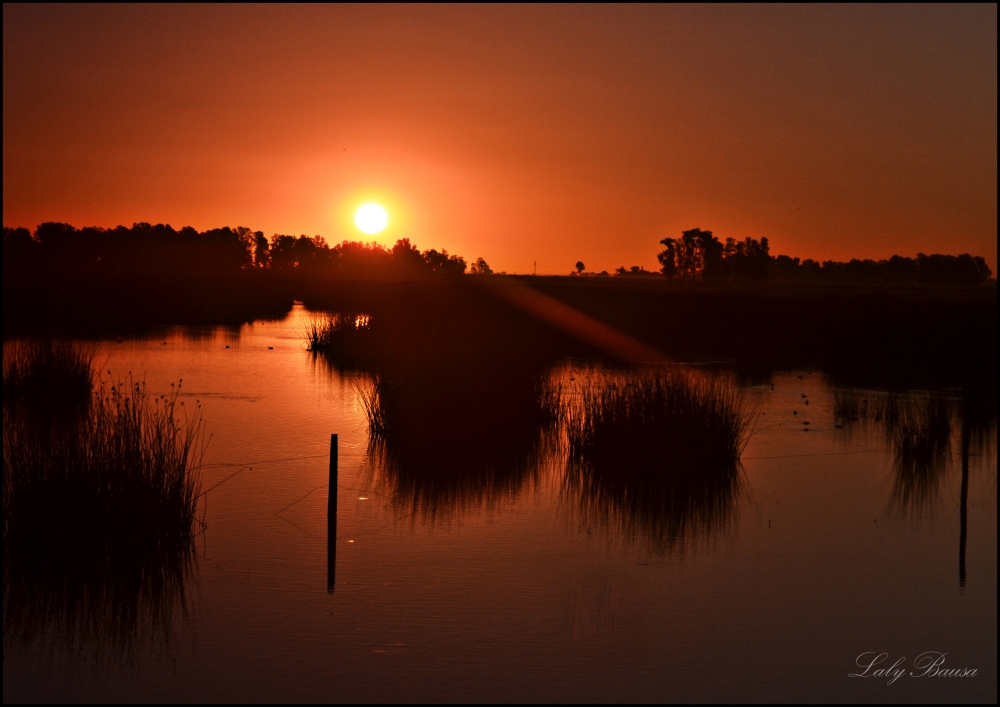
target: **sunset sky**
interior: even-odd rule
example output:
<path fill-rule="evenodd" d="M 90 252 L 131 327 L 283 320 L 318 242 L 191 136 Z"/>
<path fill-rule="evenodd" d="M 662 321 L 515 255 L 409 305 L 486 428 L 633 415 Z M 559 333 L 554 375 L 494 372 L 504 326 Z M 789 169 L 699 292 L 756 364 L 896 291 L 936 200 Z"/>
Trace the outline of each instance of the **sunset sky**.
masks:
<path fill-rule="evenodd" d="M 724 238 L 769 237 L 773 251 L 823 260 L 936 252 L 980 254 L 997 268 L 997 5 L 876 7 L 424 6 L 79 7 L 3 5 L 3 222 L 32 228 L 43 220 L 106 226 L 144 221 L 207 227 L 244 225 L 265 232 L 369 240 L 352 222 L 355 208 L 372 200 L 387 208 L 390 226 L 376 238 L 388 245 L 403 237 L 511 272 L 565 273 L 580 259 L 593 271 L 637 264 L 655 270 L 659 240 L 696 225 Z"/>

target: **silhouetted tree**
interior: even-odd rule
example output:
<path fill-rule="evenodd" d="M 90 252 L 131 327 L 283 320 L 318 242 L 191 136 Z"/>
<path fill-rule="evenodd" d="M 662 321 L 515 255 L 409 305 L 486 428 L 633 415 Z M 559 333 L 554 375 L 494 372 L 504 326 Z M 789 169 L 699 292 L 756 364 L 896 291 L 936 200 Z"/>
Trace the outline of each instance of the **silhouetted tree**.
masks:
<path fill-rule="evenodd" d="M 723 256 L 723 246 L 711 231 L 704 231 L 699 228 L 683 231 L 680 239 L 665 238 L 660 243 L 666 247 L 658 255 L 662 273 L 671 277 L 681 277 L 687 279 L 713 279 L 721 276 L 721 263 Z"/>
<path fill-rule="evenodd" d="M 585 267 L 584 263 L 581 261 L 577 261 L 575 265 L 575 267 L 577 274 L 582 274 L 583 270 L 584 272 Z"/>
<path fill-rule="evenodd" d="M 270 267 L 270 251 L 268 241 L 261 230 L 253 233 L 253 260 L 255 267 L 262 268 Z"/>
<path fill-rule="evenodd" d="M 286 235 L 276 234 L 272 236 L 269 249 L 271 266 L 275 268 L 300 268 L 315 267 L 324 259 L 328 261 L 328 246 L 321 237 L 310 238 L 304 235 L 297 237 Z M 326 258 L 320 253 L 327 250 Z"/>
<path fill-rule="evenodd" d="M 391 251 L 393 264 L 396 270 L 401 273 L 411 273 L 422 272 L 427 269 L 427 265 L 418 248 L 411 244 L 410 239 L 400 239 L 393 247 Z"/>
<path fill-rule="evenodd" d="M 765 236 L 759 241 L 748 237 L 742 243 L 731 238 L 727 239 L 722 254 L 722 270 L 720 274 L 724 279 L 740 282 L 765 280 L 769 274 L 769 267 L 773 259 L 770 257 L 768 240 Z"/>
<path fill-rule="evenodd" d="M 667 277 L 671 279 L 678 274 L 677 261 L 677 244 L 674 238 L 665 238 L 659 242 L 666 247 L 656 256 L 661 265 L 661 272 Z"/>
<path fill-rule="evenodd" d="M 394 260 L 392 252 L 380 244 L 374 242 L 366 243 L 346 240 L 332 249 L 332 255 L 335 271 L 342 276 L 352 278 L 361 278 L 376 277 L 381 273 L 387 272 Z"/>
<path fill-rule="evenodd" d="M 895 255 L 887 260 L 855 259 L 845 262 L 829 260 L 821 264 L 809 259 L 802 261 L 785 255 L 771 256 L 767 238 L 737 240 L 730 238 L 723 244 L 710 232 L 695 228 L 683 232 L 681 238 L 665 238 L 659 242 L 665 247 L 657 256 L 662 274 L 670 278 L 747 283 L 773 278 L 789 281 L 856 284 L 933 285 L 979 285 L 988 281 L 993 274 L 982 257 L 965 254 L 956 256 L 918 254 L 916 259 Z M 616 274 L 626 274 L 625 268 L 619 268 Z"/>
<path fill-rule="evenodd" d="M 39 244 L 32 237 L 30 232 L 24 228 L 15 228 L 3 227 L 3 256 L 5 269 L 16 264 L 29 262 L 33 260 Z"/>
<path fill-rule="evenodd" d="M 423 252 L 423 258 L 433 273 L 456 275 L 464 273 L 466 269 L 466 263 L 464 259 L 459 256 L 451 255 L 444 249 L 440 252 L 434 249 L 431 249 Z"/>
<path fill-rule="evenodd" d="M 470 266 L 470 274 L 476 274 L 489 275 L 493 274 L 493 271 L 483 258 L 480 257 Z"/>

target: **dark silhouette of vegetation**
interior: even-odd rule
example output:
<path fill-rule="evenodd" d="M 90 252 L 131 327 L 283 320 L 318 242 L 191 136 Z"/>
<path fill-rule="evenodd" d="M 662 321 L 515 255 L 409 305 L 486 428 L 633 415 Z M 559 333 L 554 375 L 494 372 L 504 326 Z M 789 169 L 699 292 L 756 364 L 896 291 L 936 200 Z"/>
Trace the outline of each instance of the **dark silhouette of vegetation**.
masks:
<path fill-rule="evenodd" d="M 364 339 L 369 336 L 371 330 L 369 326 L 371 318 L 367 314 L 348 313 L 326 314 L 315 319 L 311 323 L 306 336 L 309 350 L 315 352 L 332 352 L 343 351 L 352 347 L 357 348 L 363 345 Z"/>
<path fill-rule="evenodd" d="M 32 233 L 23 228 L 4 227 L 4 276 L 24 268 L 58 269 L 105 275 L 127 273 L 216 276 L 256 269 L 294 270 L 350 278 L 391 278 L 432 274 L 456 276 L 467 271 L 465 258 L 432 249 L 420 251 L 405 238 L 390 249 L 376 243 L 345 241 L 331 248 L 323 237 L 275 234 L 268 240 L 262 232 L 243 227 L 210 229 L 201 233 L 188 226 L 176 231 L 170 225 L 142 223 L 108 229 L 96 227 L 77 228 L 65 223 L 44 222 Z M 711 231 L 695 228 L 684 231 L 680 238 L 666 238 L 659 242 L 665 247 L 658 255 L 662 274 L 673 280 L 746 283 L 768 281 L 913 285 L 976 285 L 988 281 L 993 274 L 982 257 L 968 255 L 917 254 L 916 259 L 897 255 L 887 260 L 815 261 L 770 254 L 768 238 L 720 241 Z M 617 268 L 617 275 L 651 275 L 641 266 Z M 471 272 L 488 275 L 490 268 L 480 257 Z M 578 260 L 575 271 L 581 275 L 586 267 Z"/>
<path fill-rule="evenodd" d="M 316 284 L 328 280 L 369 281 L 420 280 L 459 276 L 467 270 L 465 259 L 442 250 L 420 251 L 405 238 L 390 249 L 378 244 L 347 241 L 330 248 L 324 238 L 275 234 L 269 241 L 262 232 L 243 227 L 215 229 L 203 232 L 187 227 L 176 231 L 170 225 L 138 223 L 129 228 L 78 228 L 62 223 L 42 223 L 33 234 L 22 228 L 4 228 L 4 334 L 83 334 L 141 329 L 150 325 L 183 324 L 239 324 L 256 319 L 281 317 Z M 489 266 L 480 258 L 473 269 L 476 274 L 491 274 Z"/>
<path fill-rule="evenodd" d="M 69 411 L 81 411 L 89 405 L 94 383 L 94 376 L 92 356 L 69 342 L 46 339 L 13 343 L 4 347 L 3 358 L 3 404 L 20 405 L 34 413 L 53 414 Z"/>
<path fill-rule="evenodd" d="M 569 457 L 567 484 L 589 513 L 615 519 L 626 535 L 642 534 L 661 551 L 672 550 L 701 535 L 709 535 L 725 526 L 731 515 L 738 492 L 741 455 L 749 437 L 756 413 L 736 386 L 721 381 L 700 378 L 678 371 L 648 371 L 619 376 L 601 375 L 584 382 L 578 400 L 569 402 L 563 413 Z"/>
<path fill-rule="evenodd" d="M 319 320 L 307 336 L 318 361 L 355 374 L 368 418 L 371 446 L 369 450 L 375 479 L 403 508 L 434 518 L 472 504 L 493 503 L 516 495 L 534 476 L 538 449 L 554 417 L 543 385 L 545 374 L 567 342 L 523 314 L 504 305 L 477 288 L 461 283 L 442 282 L 436 286 L 414 283 L 376 288 L 365 304 Z M 339 301 L 335 292 L 324 295 Z"/>
<path fill-rule="evenodd" d="M 915 285 L 981 285 L 993 275 L 984 258 L 967 254 L 957 256 L 919 253 L 915 259 L 896 255 L 887 260 L 874 261 L 853 259 L 848 262 L 801 260 L 783 255 L 771 256 L 767 238 L 736 240 L 729 238 L 723 243 L 710 231 L 694 228 L 683 232 L 680 239 L 666 238 L 659 242 L 665 247 L 658 255 L 662 274 L 671 279 L 713 282 L 749 283 L 770 280 L 804 283 L 821 283 Z"/>
<path fill-rule="evenodd" d="M 330 247 L 324 238 L 276 234 L 268 241 L 262 232 L 243 227 L 214 229 L 202 232 L 186 226 L 178 231 L 165 224 L 135 223 L 130 229 L 122 226 L 112 229 L 93 227 L 79 229 L 68 224 L 51 222 L 40 224 L 33 234 L 23 228 L 4 228 L 4 273 L 23 267 L 40 267 L 100 274 L 135 273 L 170 275 L 183 272 L 188 275 L 215 276 L 256 269 L 317 271 L 334 276 L 359 277 L 435 274 L 456 275 L 467 270 L 465 258 L 432 249 L 420 252 L 406 239 L 400 240 L 391 250 L 379 244 L 349 241 Z"/>
<path fill-rule="evenodd" d="M 480 256 L 470 267 L 470 274 L 491 275 L 493 271 L 484 259 Z"/>
<path fill-rule="evenodd" d="M 915 259 L 894 258 L 872 269 L 862 261 L 820 264 L 771 255 L 766 239 L 720 242 L 711 232 L 692 228 L 677 239 L 666 239 L 661 265 L 668 277 L 636 267 L 618 269 L 618 277 L 534 277 L 522 283 L 676 360 L 727 360 L 738 369 L 766 376 L 773 369 L 818 366 L 844 385 L 996 387 L 996 296 L 994 287 L 969 287 L 990 274 L 981 261 L 970 256 L 919 256 Z M 464 259 L 433 249 L 422 251 L 405 239 L 391 248 L 351 241 L 330 248 L 322 238 L 276 235 L 268 241 L 261 232 L 241 227 L 203 232 L 138 223 L 130 229 L 75 229 L 64 224 L 43 224 L 32 234 L 23 229 L 4 229 L 4 335 L 37 334 L 56 336 L 113 332 L 170 324 L 236 324 L 286 315 L 296 298 L 322 310 L 344 312 L 405 311 L 427 326 L 422 336 L 446 335 L 434 320 L 457 311 L 439 298 L 470 297 L 462 325 L 449 330 L 441 348 L 466 338 L 487 334 L 502 351 L 525 337 L 537 337 L 542 346 L 562 345 L 557 357 L 581 348 L 509 308 L 497 307 L 465 284 L 486 279 L 458 277 L 467 270 Z M 392 303 L 392 297 L 410 298 L 428 308 L 424 314 Z M 492 271 L 480 258 L 471 269 L 476 275 Z"/>
<path fill-rule="evenodd" d="M 4 465 L 3 474 L 4 636 L 25 645 L 57 643 L 74 652 L 93 651 L 95 660 L 130 661 L 141 644 L 167 640 L 176 607 L 185 608 L 185 588 L 193 568 L 193 524 L 199 482 L 201 425 L 197 408 L 182 421 L 176 395 L 152 396 L 143 384 L 102 384 L 68 424 L 53 425 L 30 413 L 30 396 L 40 389 L 28 387 L 16 398 L 5 397 L 3 409 Z M 45 346 L 21 349 L 17 370 L 53 369 L 52 363 L 26 362 L 33 355 L 48 356 Z M 75 381 L 86 356 L 79 352 L 74 358 L 64 351 L 61 360 L 70 363 L 59 379 Z M 70 405 L 77 406 L 76 392 L 63 398 Z"/>
<path fill-rule="evenodd" d="M 619 267 L 615 270 L 615 277 L 621 277 L 651 276 L 656 274 L 654 273 L 647 271 L 641 266 L 635 265 L 627 269 L 623 266 Z"/>
<path fill-rule="evenodd" d="M 406 375 L 382 374 L 358 380 L 358 387 L 369 423 L 369 453 L 375 486 L 383 488 L 401 508 L 435 519 L 470 506 L 489 506 L 514 499 L 537 477 L 544 432 L 554 419 L 554 412 L 548 407 L 540 376 L 518 376 L 509 372 L 488 380 L 463 370 L 450 376 L 434 373 L 416 378 Z"/>
<path fill-rule="evenodd" d="M 853 288 L 798 286 L 753 288 L 675 284 L 661 277 L 629 278 L 599 278 L 539 277 L 522 280 L 534 289 L 600 321 L 677 361 L 724 361 L 736 369 L 755 372 L 759 376 L 775 370 L 813 368 L 824 370 L 841 386 L 939 387 L 996 389 L 996 293 L 994 288 L 887 288 L 861 285 Z"/>

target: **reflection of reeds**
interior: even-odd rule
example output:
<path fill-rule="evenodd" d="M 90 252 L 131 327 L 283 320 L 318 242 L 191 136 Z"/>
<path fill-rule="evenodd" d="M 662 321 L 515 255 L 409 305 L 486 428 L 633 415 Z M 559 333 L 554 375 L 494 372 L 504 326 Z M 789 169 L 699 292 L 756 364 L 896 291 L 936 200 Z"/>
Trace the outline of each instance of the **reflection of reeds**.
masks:
<path fill-rule="evenodd" d="M 739 488 L 739 458 L 749 438 L 755 413 L 738 387 L 718 380 L 699 379 L 676 372 L 659 372 L 620 377 L 605 375 L 584 384 L 579 401 L 565 407 L 564 420 L 569 460 L 567 484 L 580 498 L 585 510 L 616 520 L 627 534 L 641 533 L 662 549 L 669 549 L 702 532 L 707 535 L 727 524 Z"/>
<path fill-rule="evenodd" d="M 544 430 L 554 417 L 534 375 L 470 376 L 468 371 L 451 370 L 448 374 L 426 372 L 422 375 L 380 374 L 357 383 L 358 394 L 368 420 L 370 439 L 369 453 L 376 484 L 382 484 L 395 501 L 431 517 L 470 505 L 490 504 L 515 497 L 535 475 Z"/>
<path fill-rule="evenodd" d="M 951 447 L 951 411 L 947 400 L 939 396 L 929 396 L 908 405 L 898 405 L 889 419 L 889 430 L 894 451 L 896 475 L 893 491 L 894 497 L 902 507 L 917 510 L 927 507 L 933 500 L 950 457 Z"/>
<path fill-rule="evenodd" d="M 387 430 L 387 422 L 384 408 L 381 402 L 382 397 L 381 390 L 385 388 L 385 382 L 380 379 L 378 375 L 370 377 L 359 377 L 354 382 L 355 390 L 364 410 L 367 420 L 369 433 L 372 438 L 383 437 Z"/>
<path fill-rule="evenodd" d="M 307 335 L 310 349 L 333 370 L 355 377 L 359 403 L 365 409 L 370 437 L 369 455 L 373 479 L 399 506 L 432 518 L 472 504 L 489 504 L 513 497 L 533 479 L 538 447 L 545 427 L 553 419 L 541 396 L 540 381 L 552 358 L 545 339 L 538 340 L 537 326 L 476 290 L 458 291 L 447 282 L 441 287 L 408 289 L 397 297 L 370 302 L 369 315 L 354 314 L 361 307 L 346 307 L 342 313 L 320 317 Z"/>
<path fill-rule="evenodd" d="M 921 392 L 862 391 L 850 389 L 834 390 L 834 418 L 838 425 L 873 425 L 893 450 L 895 474 L 892 497 L 895 504 L 918 513 L 930 507 L 936 496 L 950 457 L 953 408 L 953 401 L 942 394 Z"/>
<path fill-rule="evenodd" d="M 56 429 L 41 424 L 18 404 L 3 405 L 3 453 L 4 631 L 25 644 L 55 638 L 80 651 L 86 643 L 101 657 L 128 658 L 142 641 L 164 638 L 174 607 L 184 602 L 185 584 L 193 563 L 192 529 L 199 483 L 201 425 L 197 408 L 190 417 L 181 416 L 176 394 L 156 397 L 131 381 L 127 384 L 102 384 L 77 424 Z"/>

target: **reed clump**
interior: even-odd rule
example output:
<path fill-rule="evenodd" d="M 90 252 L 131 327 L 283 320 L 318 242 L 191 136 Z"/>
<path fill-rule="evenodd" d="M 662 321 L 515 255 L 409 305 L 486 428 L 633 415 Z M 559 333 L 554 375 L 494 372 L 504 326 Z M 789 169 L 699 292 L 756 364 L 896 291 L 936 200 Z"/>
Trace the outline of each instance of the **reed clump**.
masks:
<path fill-rule="evenodd" d="M 313 319 L 306 332 L 306 338 L 309 350 L 313 352 L 342 353 L 352 353 L 369 338 L 371 318 L 368 314 L 349 313 L 329 313 Z"/>
<path fill-rule="evenodd" d="M 174 607 L 185 604 L 185 586 L 193 566 L 193 531 L 200 481 L 202 430 L 199 406 L 187 412 L 176 385 L 170 395 L 154 395 L 143 383 L 103 381 L 93 393 L 84 414 L 72 425 L 52 427 L 25 413 L 22 404 L 3 405 L 3 461 L 4 631 L 25 643 L 55 638 L 79 650 L 85 643 L 96 652 L 126 658 L 145 640 L 154 640 L 170 628 Z"/>
<path fill-rule="evenodd" d="M 48 339 L 13 342 L 4 346 L 3 357 L 3 404 L 18 404 L 36 412 L 65 412 L 78 411 L 88 406 L 94 386 L 93 355 L 72 343 Z"/>
<path fill-rule="evenodd" d="M 102 383 L 94 395 L 84 421 L 72 431 L 53 438 L 9 406 L 4 407 L 4 533 L 23 527 L 35 518 L 41 519 L 45 528 L 52 528 L 52 513 L 59 508 L 58 519 L 71 518 L 92 527 L 148 529 L 159 534 L 185 531 L 193 521 L 199 484 L 201 423 L 199 406 L 194 407 L 190 416 L 181 414 L 184 403 L 178 403 L 179 387 L 170 395 L 155 396 L 147 391 L 144 384 L 131 381 L 124 383 Z"/>
<path fill-rule="evenodd" d="M 601 468 L 626 473 L 655 471 L 659 473 L 685 472 L 736 464 L 749 438 L 754 418 L 753 410 L 740 389 L 716 379 L 695 378 L 681 372 L 654 372 L 626 378 L 604 376 L 584 384 L 578 405 L 568 407 L 565 414 L 570 458 Z"/>
<path fill-rule="evenodd" d="M 740 458 L 752 431 L 756 410 L 737 386 L 718 379 L 701 378 L 679 371 L 642 372 L 631 376 L 600 374 L 583 384 L 578 400 L 564 407 L 564 425 L 568 455 L 567 485 L 588 513 L 618 522 L 625 534 L 642 534 L 666 551 L 697 533 L 709 534 L 725 526 L 734 508 L 739 488 Z"/>

